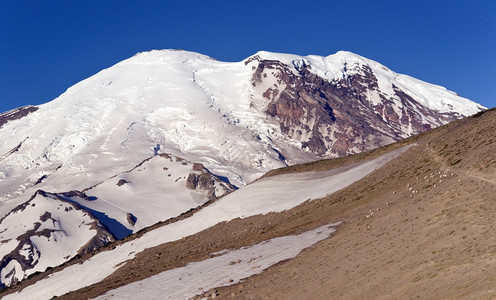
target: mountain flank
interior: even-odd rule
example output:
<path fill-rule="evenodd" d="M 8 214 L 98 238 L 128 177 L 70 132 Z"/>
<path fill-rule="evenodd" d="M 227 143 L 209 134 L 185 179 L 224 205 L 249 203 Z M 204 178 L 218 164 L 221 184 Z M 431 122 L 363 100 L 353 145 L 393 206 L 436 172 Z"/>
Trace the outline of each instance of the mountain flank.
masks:
<path fill-rule="evenodd" d="M 483 107 L 444 88 L 393 72 L 383 65 L 350 52 L 343 51 L 327 56 L 302 56 L 261 51 L 239 62 L 221 62 L 204 55 L 186 51 L 154 50 L 136 55 L 96 74 L 71 87 L 56 99 L 43 105 L 23 107 L 0 115 L 0 247 L 0 285 L 12 285 L 30 275 L 56 266 L 84 252 L 88 244 L 102 246 L 108 239 L 93 243 L 101 235 L 93 227 L 85 225 L 86 233 L 78 239 L 68 233 L 79 230 L 89 215 L 117 240 L 161 221 L 176 217 L 238 187 L 244 187 L 269 171 L 290 165 L 359 153 L 383 146 L 480 111 Z M 14 218 L 2 219 L 18 207 L 25 205 L 37 194 L 37 204 L 22 213 L 26 228 L 9 226 Z M 57 199 L 77 204 L 81 211 L 77 220 L 58 210 Z M 57 214 L 57 223 L 54 227 L 43 216 Z M 39 234 L 46 226 L 50 228 L 50 235 Z"/>
<path fill-rule="evenodd" d="M 220 287 L 201 295 L 228 299 L 293 298 L 428 298 L 489 298 L 494 296 L 496 240 L 493 234 L 494 227 L 496 180 L 496 158 L 495 149 L 496 111 L 489 110 L 384 148 L 363 155 L 373 156 L 411 142 L 416 145 L 399 157 L 356 183 L 324 198 L 310 201 L 290 210 L 221 223 L 197 234 L 146 250 L 120 268 L 108 278 L 97 284 L 71 293 L 62 298 L 93 297 L 118 286 L 170 269 L 210 257 L 212 253 L 225 249 L 234 249 L 275 237 L 303 231 L 338 221 L 343 222 L 332 237 L 304 251 L 296 258 L 277 265 L 260 274 L 228 287 Z M 337 162 L 323 161 L 302 166 L 305 170 L 315 170 L 355 163 L 364 157 L 351 156 Z"/>
<path fill-rule="evenodd" d="M 56 295 L 98 282 L 119 266 L 124 267 L 145 249 L 187 237 L 217 224 L 235 219 L 249 219 L 258 214 L 279 216 L 278 212 L 290 209 L 309 199 L 317 199 L 341 189 L 375 170 L 404 151 L 424 151 L 446 165 L 446 170 L 436 170 L 442 181 L 428 187 L 436 189 L 448 177 L 448 166 L 462 167 L 471 163 L 448 145 L 426 151 L 420 137 L 396 144 L 392 143 L 473 114 L 475 120 L 484 119 L 489 112 L 481 112 L 483 107 L 444 88 L 393 72 L 383 65 L 355 54 L 343 51 L 327 56 L 302 56 L 261 51 L 239 62 L 220 62 L 201 54 L 186 51 L 154 50 L 136 55 L 96 74 L 70 88 L 56 99 L 43 105 L 23 107 L 0 115 L 0 286 L 12 286 L 31 276 L 30 283 L 41 272 L 48 272 L 57 276 L 63 281 L 70 277 L 54 271 L 60 266 L 76 269 L 75 260 L 82 263 L 88 281 L 67 282 L 63 290 L 40 289 L 49 294 Z M 242 233 L 248 239 L 218 244 L 235 248 L 240 243 L 251 244 L 268 239 L 263 228 L 259 238 Z M 422 192 L 418 187 L 408 186 L 411 198 Z M 292 230 L 281 221 L 281 235 Z M 85 262 L 88 252 L 95 252 L 95 259 Z M 107 270 L 97 270 L 99 258 Z M 339 159 L 316 162 L 321 158 L 345 157 Z M 369 209 L 368 219 L 378 216 Z M 374 194 L 378 188 L 374 186 L 367 192 Z M 165 265 L 154 269 L 158 273 Z M 304 228 L 294 227 L 296 233 Z"/>
<path fill-rule="evenodd" d="M 293 212 L 310 223 L 340 219 L 345 221 L 333 237 L 305 251 L 295 259 L 279 265 L 234 286 L 218 288 L 216 292 L 223 298 L 251 299 L 272 298 L 329 298 L 340 299 L 375 298 L 387 299 L 410 298 L 435 299 L 444 298 L 457 299 L 494 298 L 496 240 L 493 234 L 495 221 L 496 163 L 495 146 L 496 112 L 492 110 L 448 125 L 416 138 L 417 145 L 399 159 L 350 187 L 328 197 L 302 205 Z"/>

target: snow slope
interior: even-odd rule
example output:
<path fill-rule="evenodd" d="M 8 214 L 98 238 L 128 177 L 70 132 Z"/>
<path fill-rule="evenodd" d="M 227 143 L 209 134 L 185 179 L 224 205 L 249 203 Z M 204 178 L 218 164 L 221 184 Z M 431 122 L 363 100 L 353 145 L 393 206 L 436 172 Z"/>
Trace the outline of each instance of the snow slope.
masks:
<path fill-rule="evenodd" d="M 12 283 L 37 271 L 43 271 L 48 267 L 63 263 L 77 254 L 85 252 L 94 245 L 105 244 L 114 240 L 113 236 L 102 226 L 98 220 L 86 211 L 71 203 L 60 200 L 53 196 L 40 191 L 35 194 L 32 199 L 17 208 L 0 220 L 0 252 L 2 268 L 0 272 L 2 283 Z M 26 270 L 25 265 L 32 265 L 37 267 Z"/>
<path fill-rule="evenodd" d="M 187 211 L 234 189 L 230 184 L 210 173 L 200 164 L 195 164 L 171 155 L 161 154 L 147 159 L 132 169 L 112 177 L 82 191 L 72 191 L 64 193 L 47 193 L 39 189 L 30 200 L 21 204 L 0 220 L 0 273 L 3 284 L 10 285 L 37 271 L 43 271 L 47 268 L 61 264 L 76 255 L 91 251 L 116 239 L 121 239 L 134 232 L 163 220 L 175 217 Z"/>
<path fill-rule="evenodd" d="M 56 190 L 80 190 L 100 182 L 115 174 L 119 174 L 149 157 L 157 151 L 182 157 L 190 161 L 202 163 L 213 173 L 228 177 L 234 185 L 241 186 L 255 179 L 267 171 L 291 163 L 304 162 L 318 157 L 310 153 L 302 154 L 301 141 L 285 138 L 277 119 L 268 119 L 264 106 L 269 102 L 252 83 L 254 61 L 250 58 L 243 62 L 232 63 L 220 62 L 200 54 L 184 51 L 163 50 L 142 53 L 121 62 L 73 86 L 55 100 L 40 106 L 38 110 L 20 119 L 7 122 L 0 130 L 0 156 L 18 147 L 15 152 L 1 158 L 0 171 L 0 198 L 1 202 L 18 197 L 31 188 L 42 176 L 46 175 L 43 185 Z M 306 57 L 264 52 L 258 52 L 263 59 L 277 59 L 291 67 L 292 72 L 297 73 L 298 62 L 304 61 L 313 67 L 308 70 L 330 81 L 361 71 L 362 64 L 372 65 L 383 94 L 392 94 L 393 85 L 403 87 L 413 98 L 439 112 L 453 111 L 462 116 L 478 112 L 482 107 L 443 88 L 395 73 L 377 63 L 348 52 L 342 52 L 326 57 L 310 56 Z M 279 149 L 284 149 L 284 161 L 278 154 Z M 63 178 L 71 178 L 69 185 Z M 272 84 L 269 79 L 263 84 Z"/>
<path fill-rule="evenodd" d="M 279 262 L 296 257 L 303 250 L 322 240 L 327 238 L 335 231 L 334 226 L 340 224 L 339 223 L 326 225 L 297 235 L 285 236 L 271 239 L 258 244 L 233 251 L 226 251 L 221 255 L 198 262 L 191 263 L 184 267 L 170 270 L 137 282 L 132 283 L 110 291 L 96 298 L 100 300 L 107 299 L 135 299 L 140 296 L 149 299 L 189 299 L 197 294 L 201 294 L 213 288 L 231 285 L 239 282 L 240 280 L 262 272 L 269 267 Z"/>
<path fill-rule="evenodd" d="M 129 171 L 110 178 L 94 186 L 84 190 L 85 195 L 96 200 L 89 201 L 76 197 L 70 199 L 93 210 L 104 212 L 108 216 L 114 218 L 129 229 L 134 232 L 157 223 L 177 216 L 208 201 L 234 190 L 233 186 L 212 174 L 200 164 L 191 162 L 172 155 L 161 154 L 152 157 Z M 129 214 L 133 214 L 135 221 L 130 223 L 128 219 Z"/>
<path fill-rule="evenodd" d="M 329 171 L 291 174 L 270 177 L 259 180 L 220 199 L 211 205 L 207 206 L 188 218 L 153 230 L 134 240 L 115 247 L 111 250 L 99 253 L 83 263 L 70 266 L 41 280 L 17 293 L 6 296 L 5 299 L 24 299 L 29 298 L 44 299 L 62 295 L 66 293 L 100 281 L 112 273 L 121 263 L 133 258 L 138 253 L 145 249 L 197 233 L 220 222 L 272 212 L 278 212 L 289 209 L 307 200 L 320 198 L 337 191 L 364 177 L 393 159 L 411 147 L 406 146 L 369 161 Z"/>

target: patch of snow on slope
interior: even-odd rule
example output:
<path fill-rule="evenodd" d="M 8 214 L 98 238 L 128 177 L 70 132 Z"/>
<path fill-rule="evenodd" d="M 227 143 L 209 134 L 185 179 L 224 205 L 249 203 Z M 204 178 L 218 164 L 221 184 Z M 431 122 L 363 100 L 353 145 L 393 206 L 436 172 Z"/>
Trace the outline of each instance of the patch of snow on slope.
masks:
<path fill-rule="evenodd" d="M 49 298 L 62 295 L 68 292 L 99 282 L 114 272 L 121 263 L 133 258 L 138 253 L 145 249 L 192 235 L 223 221 L 229 221 L 236 218 L 243 218 L 260 214 L 283 211 L 296 206 L 308 200 L 320 198 L 344 188 L 381 167 L 411 147 L 411 145 L 396 150 L 369 161 L 329 171 L 289 174 L 270 177 L 257 181 L 220 199 L 212 205 L 205 207 L 189 218 L 158 228 L 145 234 L 139 238 L 118 246 L 112 250 L 99 253 L 83 263 L 70 266 L 24 289 L 20 292 L 6 296 L 5 299 Z"/>
<path fill-rule="evenodd" d="M 486 108 L 465 98 L 461 97 L 455 93 L 443 87 L 425 82 L 406 75 L 398 74 L 393 83 L 415 100 L 421 104 L 439 112 L 450 112 L 454 111 L 459 113 L 464 116 L 470 116 Z"/>
<path fill-rule="evenodd" d="M 135 299 L 139 297 L 144 297 L 148 299 L 188 299 L 194 295 L 203 293 L 212 288 L 236 284 L 242 279 L 261 273 L 266 269 L 279 262 L 296 257 L 301 251 L 329 237 L 336 230 L 332 228 L 340 223 L 326 225 L 297 235 L 285 236 L 271 239 L 252 246 L 233 251 L 229 251 L 225 254 L 198 262 L 191 263 L 184 267 L 170 270 L 164 272 L 140 281 L 132 283 L 110 291 L 96 298 L 100 300 L 109 299 Z"/>

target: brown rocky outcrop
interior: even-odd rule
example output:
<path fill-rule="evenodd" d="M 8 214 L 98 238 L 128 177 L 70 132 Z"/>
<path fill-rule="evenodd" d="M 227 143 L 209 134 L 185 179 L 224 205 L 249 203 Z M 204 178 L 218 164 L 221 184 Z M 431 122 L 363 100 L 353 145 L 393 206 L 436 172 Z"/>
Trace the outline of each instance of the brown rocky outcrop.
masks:
<path fill-rule="evenodd" d="M 312 66 L 303 61 L 290 66 L 276 60 L 268 60 L 255 55 L 244 63 L 256 62 L 253 66 L 252 86 L 261 86 L 267 80 L 275 80 L 274 84 L 262 92 L 263 97 L 270 101 L 266 108 L 267 115 L 279 122 L 281 131 L 285 135 L 301 144 L 301 148 L 322 156 L 341 156 L 364 151 L 401 139 L 413 134 L 418 134 L 438 125 L 457 119 L 458 115 L 435 112 L 421 105 L 396 86 L 393 86 L 395 96 L 389 96 L 380 91 L 378 81 L 371 67 L 365 64 L 344 65 L 342 78 L 329 81 L 311 72 Z M 426 116 L 438 122 L 433 124 L 426 121 Z M 379 101 L 370 99 L 372 93 L 381 100 Z"/>
<path fill-rule="evenodd" d="M 4 113 L 0 113 L 0 128 L 4 125 L 10 121 L 16 120 L 26 116 L 31 113 L 37 111 L 39 108 L 35 106 L 24 106 Z"/>
<path fill-rule="evenodd" d="M 211 173 L 200 163 L 194 163 L 193 166 L 192 171 L 188 176 L 186 180 L 186 188 L 193 190 L 201 190 L 206 192 L 206 196 L 208 200 L 212 200 L 217 197 L 216 192 L 216 183 L 220 185 L 224 190 L 228 191 L 232 191 L 236 189 L 234 186 Z"/>

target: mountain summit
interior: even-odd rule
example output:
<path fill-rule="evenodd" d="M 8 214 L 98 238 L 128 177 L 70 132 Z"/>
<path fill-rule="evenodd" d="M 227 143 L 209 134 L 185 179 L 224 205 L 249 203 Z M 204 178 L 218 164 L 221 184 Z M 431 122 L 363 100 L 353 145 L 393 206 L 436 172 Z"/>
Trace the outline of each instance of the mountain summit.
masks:
<path fill-rule="evenodd" d="M 483 107 L 448 90 L 392 71 L 378 63 L 349 52 L 341 52 L 325 57 L 260 52 L 240 62 L 220 62 L 200 54 L 186 51 L 163 50 L 139 53 L 73 86 L 58 98 L 43 105 L 26 107 L 0 114 L 0 265 L 1 283 L 10 285 L 30 274 L 61 263 L 71 258 L 160 221 L 167 220 L 253 181 L 269 170 L 297 163 L 358 153 L 394 142 L 480 111 Z M 14 226 L 16 216 L 22 216 L 22 226 Z"/>

